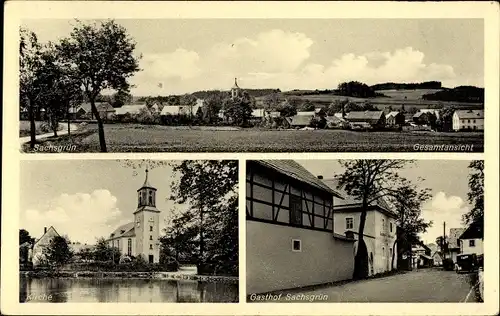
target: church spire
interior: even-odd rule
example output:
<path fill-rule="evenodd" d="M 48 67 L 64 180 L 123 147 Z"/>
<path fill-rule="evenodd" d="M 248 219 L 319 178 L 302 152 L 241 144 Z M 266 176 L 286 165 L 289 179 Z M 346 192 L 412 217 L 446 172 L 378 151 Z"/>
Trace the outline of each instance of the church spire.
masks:
<path fill-rule="evenodd" d="M 237 83 L 237 78 L 234 78 L 234 84 L 233 89 L 238 89 L 239 87 Z"/>
<path fill-rule="evenodd" d="M 145 174 L 145 179 L 144 183 L 142 187 L 151 187 L 148 181 L 148 172 L 149 172 L 147 168 L 146 167 Z"/>
<path fill-rule="evenodd" d="M 146 175 L 145 176 L 145 180 L 142 186 L 137 190 L 138 192 L 138 206 L 155 206 L 156 194 L 156 190 L 158 190 L 149 184 L 148 175 L 149 170 L 147 168 L 145 171 Z"/>

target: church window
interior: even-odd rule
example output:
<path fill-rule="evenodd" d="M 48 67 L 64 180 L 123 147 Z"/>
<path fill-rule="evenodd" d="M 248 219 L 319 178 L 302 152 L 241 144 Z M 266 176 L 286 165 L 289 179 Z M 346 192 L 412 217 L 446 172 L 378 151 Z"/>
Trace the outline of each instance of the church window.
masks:
<path fill-rule="evenodd" d="M 153 240 L 153 236 L 151 235 L 150 234 L 150 239 L 148 240 Z"/>
<path fill-rule="evenodd" d="M 128 239 L 128 243 L 127 252 L 128 256 L 131 256 L 132 254 L 132 242 L 131 238 Z"/>
<path fill-rule="evenodd" d="M 152 250 L 153 249 L 153 245 L 151 243 L 149 249 Z"/>
<path fill-rule="evenodd" d="M 150 226 L 150 232 L 154 231 L 153 230 L 153 226 Z"/>
<path fill-rule="evenodd" d="M 150 193 L 148 197 L 149 206 L 150 205 L 154 204 L 153 203 L 153 198 L 151 190 Z"/>

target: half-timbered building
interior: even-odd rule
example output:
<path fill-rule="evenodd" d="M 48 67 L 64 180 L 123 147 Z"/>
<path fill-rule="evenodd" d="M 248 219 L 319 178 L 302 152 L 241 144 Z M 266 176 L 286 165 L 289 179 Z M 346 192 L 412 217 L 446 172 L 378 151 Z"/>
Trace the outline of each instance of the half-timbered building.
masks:
<path fill-rule="evenodd" d="M 354 239 L 343 235 L 335 234 L 333 230 L 333 197 L 342 198 L 337 192 L 326 185 L 295 161 L 287 160 L 266 160 L 264 161 L 248 161 L 246 175 L 247 261 L 247 293 L 263 293 L 283 289 L 294 288 L 349 279 L 352 277 L 354 262 Z"/>

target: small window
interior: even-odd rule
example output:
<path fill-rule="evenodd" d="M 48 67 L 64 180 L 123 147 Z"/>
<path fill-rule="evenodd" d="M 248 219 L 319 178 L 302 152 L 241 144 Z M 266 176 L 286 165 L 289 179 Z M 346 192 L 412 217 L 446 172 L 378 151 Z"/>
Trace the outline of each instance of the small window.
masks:
<path fill-rule="evenodd" d="M 391 259 L 393 255 L 392 252 L 392 248 L 390 248 L 390 252 L 389 255 Z"/>
<path fill-rule="evenodd" d="M 153 230 L 153 226 L 150 226 L 150 232 L 154 231 Z"/>
<path fill-rule="evenodd" d="M 475 240 L 469 240 L 469 247 L 475 247 Z"/>
<path fill-rule="evenodd" d="M 292 239 L 292 251 L 295 252 L 301 252 L 301 240 L 296 239 Z"/>
<path fill-rule="evenodd" d="M 353 229 L 353 218 L 346 218 L 346 229 Z"/>
<path fill-rule="evenodd" d="M 382 247 L 382 257 L 385 258 L 385 247 Z"/>
<path fill-rule="evenodd" d="M 393 224 L 394 223 L 390 222 L 390 232 L 393 232 Z"/>
<path fill-rule="evenodd" d="M 151 243 L 149 249 L 152 250 L 153 249 L 153 245 Z"/>
<path fill-rule="evenodd" d="M 294 195 L 291 195 L 289 199 L 290 207 L 290 224 L 301 225 L 302 223 L 302 203 L 301 198 Z"/>
<path fill-rule="evenodd" d="M 148 240 L 153 240 L 153 236 L 151 235 L 150 234 L 150 239 Z"/>
<path fill-rule="evenodd" d="M 385 231 L 385 219 L 382 219 L 382 231 Z"/>

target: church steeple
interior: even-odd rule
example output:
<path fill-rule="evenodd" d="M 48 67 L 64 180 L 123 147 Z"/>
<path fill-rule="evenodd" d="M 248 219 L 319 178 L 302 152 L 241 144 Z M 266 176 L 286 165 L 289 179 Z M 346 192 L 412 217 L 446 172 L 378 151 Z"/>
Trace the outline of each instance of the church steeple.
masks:
<path fill-rule="evenodd" d="M 234 79 L 234 84 L 232 88 L 231 89 L 231 95 L 232 99 L 233 99 L 239 96 L 240 92 L 240 88 L 237 83 L 237 78 Z"/>
<path fill-rule="evenodd" d="M 137 190 L 138 194 L 138 207 L 146 206 L 150 206 L 155 207 L 156 205 L 156 191 L 157 189 L 150 185 L 148 178 L 148 169 L 145 170 L 146 175 L 145 176 L 145 180 L 142 186 L 142 187 Z"/>

